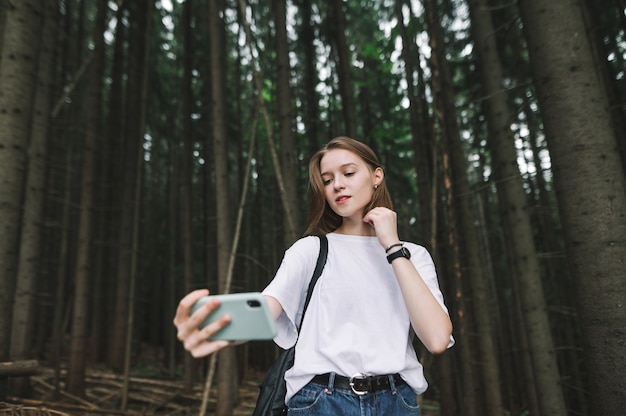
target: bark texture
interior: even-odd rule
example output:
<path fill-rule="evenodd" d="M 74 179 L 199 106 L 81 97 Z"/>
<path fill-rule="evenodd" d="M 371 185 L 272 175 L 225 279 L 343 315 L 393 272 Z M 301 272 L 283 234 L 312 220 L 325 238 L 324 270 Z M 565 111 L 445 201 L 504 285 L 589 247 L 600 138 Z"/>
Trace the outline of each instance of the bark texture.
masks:
<path fill-rule="evenodd" d="M 584 6 L 579 0 L 553 0 L 549 2 L 534 0 L 521 0 L 519 4 L 528 44 L 532 72 L 539 100 L 545 132 L 551 157 L 556 192 L 570 265 L 577 287 L 577 304 L 583 335 L 587 368 L 589 375 L 591 408 L 598 414 L 610 416 L 623 414 L 623 405 L 626 401 L 626 246 L 626 184 L 615 137 L 612 130 L 606 96 L 596 73 L 581 11 Z"/>

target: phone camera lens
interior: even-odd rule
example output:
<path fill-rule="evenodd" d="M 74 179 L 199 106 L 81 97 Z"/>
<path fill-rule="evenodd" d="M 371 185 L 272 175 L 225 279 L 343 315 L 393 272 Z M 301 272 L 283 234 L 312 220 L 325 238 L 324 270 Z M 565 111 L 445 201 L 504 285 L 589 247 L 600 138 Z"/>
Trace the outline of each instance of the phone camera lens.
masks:
<path fill-rule="evenodd" d="M 259 307 L 261 306 L 259 301 L 257 300 L 248 300 L 247 303 L 250 307 Z"/>

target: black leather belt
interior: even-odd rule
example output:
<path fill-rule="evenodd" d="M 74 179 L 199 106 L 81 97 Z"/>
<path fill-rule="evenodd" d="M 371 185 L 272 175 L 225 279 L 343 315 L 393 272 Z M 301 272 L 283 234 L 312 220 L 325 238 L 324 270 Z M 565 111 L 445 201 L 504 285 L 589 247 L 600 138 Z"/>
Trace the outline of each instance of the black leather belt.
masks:
<path fill-rule="evenodd" d="M 390 379 L 389 375 L 373 376 L 367 376 L 360 374 L 356 374 L 355 376 L 347 377 L 336 375 L 334 380 L 333 387 L 340 389 L 351 389 L 356 395 L 363 395 L 367 393 L 372 392 L 390 389 Z M 312 380 L 313 383 L 328 386 L 330 382 L 331 373 L 324 374 L 315 376 Z M 392 375 L 395 385 L 401 385 L 406 383 L 397 373 Z"/>

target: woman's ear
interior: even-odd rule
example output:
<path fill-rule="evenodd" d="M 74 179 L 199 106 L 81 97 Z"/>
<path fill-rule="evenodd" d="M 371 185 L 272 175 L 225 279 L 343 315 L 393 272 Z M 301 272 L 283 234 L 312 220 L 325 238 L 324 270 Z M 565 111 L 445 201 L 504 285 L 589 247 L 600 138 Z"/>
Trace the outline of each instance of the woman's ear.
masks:
<path fill-rule="evenodd" d="M 374 185 L 375 187 L 379 186 L 382 182 L 384 178 L 384 172 L 381 167 L 377 167 L 374 171 Z"/>

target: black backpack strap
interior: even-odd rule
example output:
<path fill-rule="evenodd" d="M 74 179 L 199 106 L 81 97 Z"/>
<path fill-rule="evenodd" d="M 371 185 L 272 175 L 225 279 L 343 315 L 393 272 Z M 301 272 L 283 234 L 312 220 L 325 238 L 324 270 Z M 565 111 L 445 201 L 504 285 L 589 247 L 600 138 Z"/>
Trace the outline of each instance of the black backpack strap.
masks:
<path fill-rule="evenodd" d="M 326 235 L 319 235 L 320 243 L 320 249 L 318 258 L 316 266 L 308 287 L 307 296 L 305 301 L 301 320 L 299 325 L 301 326 L 316 283 L 320 276 L 324 268 L 327 259 L 328 249 L 328 241 Z"/>

